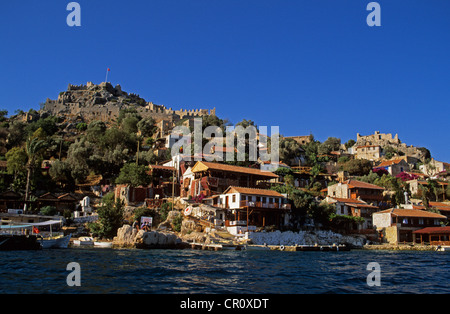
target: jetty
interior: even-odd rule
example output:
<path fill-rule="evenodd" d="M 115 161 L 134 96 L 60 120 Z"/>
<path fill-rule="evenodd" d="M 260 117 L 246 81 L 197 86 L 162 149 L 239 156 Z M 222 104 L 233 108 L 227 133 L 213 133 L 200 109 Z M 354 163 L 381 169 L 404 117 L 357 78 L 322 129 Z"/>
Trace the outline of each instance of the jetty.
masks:
<path fill-rule="evenodd" d="M 311 251 L 320 252 L 328 252 L 332 251 L 336 252 L 343 251 L 350 251 L 351 249 L 349 246 L 345 245 L 296 245 L 292 246 L 276 245 L 270 245 L 268 246 L 270 250 L 287 251 L 291 252 L 304 251 L 313 252 Z"/>

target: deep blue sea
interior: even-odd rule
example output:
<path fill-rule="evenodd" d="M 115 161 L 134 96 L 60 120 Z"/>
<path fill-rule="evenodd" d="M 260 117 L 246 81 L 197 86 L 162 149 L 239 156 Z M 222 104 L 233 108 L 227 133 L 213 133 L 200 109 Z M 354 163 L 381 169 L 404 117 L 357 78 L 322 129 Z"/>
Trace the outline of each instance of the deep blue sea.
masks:
<path fill-rule="evenodd" d="M 0 294 L 39 294 L 43 293 L 58 294 L 241 294 L 347 294 L 446 294 L 450 293 L 450 252 L 386 251 L 375 251 L 355 250 L 348 252 L 291 252 L 269 251 L 226 251 L 170 250 L 109 249 L 99 248 L 71 248 L 53 250 L 0 252 Z M 366 268 L 371 261 L 380 265 L 380 286 L 368 286 L 366 277 L 372 272 Z M 71 261 L 80 265 L 80 286 L 68 286 L 66 279 L 72 272 L 66 268 Z"/>

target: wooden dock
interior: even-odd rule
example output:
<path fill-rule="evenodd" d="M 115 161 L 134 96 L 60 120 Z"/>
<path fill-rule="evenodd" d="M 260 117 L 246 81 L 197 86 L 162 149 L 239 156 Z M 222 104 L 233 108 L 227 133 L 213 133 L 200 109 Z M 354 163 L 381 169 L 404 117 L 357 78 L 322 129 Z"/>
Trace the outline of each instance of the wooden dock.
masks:
<path fill-rule="evenodd" d="M 277 246 L 268 245 L 271 250 L 287 251 L 289 252 L 304 251 L 308 251 L 313 252 L 311 251 L 320 252 L 328 252 L 333 251 L 337 252 L 342 251 L 350 251 L 349 247 L 345 245 L 305 245 L 285 246 L 281 245 Z"/>

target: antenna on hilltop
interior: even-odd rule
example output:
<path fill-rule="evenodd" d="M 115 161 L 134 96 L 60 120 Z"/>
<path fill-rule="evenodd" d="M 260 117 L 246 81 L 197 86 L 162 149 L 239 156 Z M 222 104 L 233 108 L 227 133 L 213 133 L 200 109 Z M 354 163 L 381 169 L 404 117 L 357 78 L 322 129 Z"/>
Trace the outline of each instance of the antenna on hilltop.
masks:
<path fill-rule="evenodd" d="M 110 68 L 107 68 L 106 76 L 105 80 L 105 84 L 107 81 L 108 73 L 110 70 Z"/>

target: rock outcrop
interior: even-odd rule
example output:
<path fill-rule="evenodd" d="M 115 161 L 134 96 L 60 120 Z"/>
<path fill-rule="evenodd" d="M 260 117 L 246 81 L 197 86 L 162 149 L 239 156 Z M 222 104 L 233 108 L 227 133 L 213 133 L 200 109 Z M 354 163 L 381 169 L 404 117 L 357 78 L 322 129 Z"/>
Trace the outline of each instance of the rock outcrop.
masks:
<path fill-rule="evenodd" d="M 182 245 L 182 241 L 176 234 L 172 233 L 156 231 L 151 231 L 147 232 L 143 230 L 138 230 L 133 228 L 129 225 L 125 225 L 118 229 L 117 236 L 113 240 L 113 245 L 117 247 L 128 248 L 175 248 Z"/>

